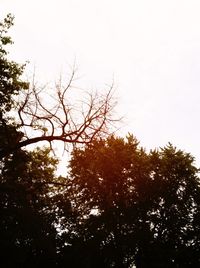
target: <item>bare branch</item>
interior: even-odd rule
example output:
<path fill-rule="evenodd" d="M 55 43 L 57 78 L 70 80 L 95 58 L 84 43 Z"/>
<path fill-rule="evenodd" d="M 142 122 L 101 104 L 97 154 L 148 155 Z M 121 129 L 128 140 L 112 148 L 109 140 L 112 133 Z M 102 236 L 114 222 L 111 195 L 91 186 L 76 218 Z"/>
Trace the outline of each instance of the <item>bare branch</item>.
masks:
<path fill-rule="evenodd" d="M 109 134 L 109 126 L 117 120 L 113 118 L 113 110 L 116 104 L 113 100 L 113 83 L 110 87 L 107 93 L 99 95 L 98 93 L 93 94 L 91 93 L 85 98 L 80 101 L 79 98 L 83 95 L 83 91 L 78 92 L 77 87 L 71 85 L 75 78 L 75 69 L 73 69 L 68 82 L 66 86 L 62 86 L 61 78 L 59 84 L 56 85 L 54 92 L 49 88 L 43 87 L 37 88 L 34 81 L 35 77 L 33 79 L 33 84 L 28 90 L 21 93 L 19 102 L 18 103 L 18 125 L 21 131 L 26 134 L 21 141 L 11 145 L 7 148 L 0 150 L 0 157 L 3 157 L 18 149 L 35 143 L 44 141 L 48 142 L 51 149 L 53 150 L 53 146 L 52 143 L 56 141 L 62 141 L 64 150 L 68 149 L 68 145 L 83 144 L 91 142 L 96 137 L 104 136 Z"/>

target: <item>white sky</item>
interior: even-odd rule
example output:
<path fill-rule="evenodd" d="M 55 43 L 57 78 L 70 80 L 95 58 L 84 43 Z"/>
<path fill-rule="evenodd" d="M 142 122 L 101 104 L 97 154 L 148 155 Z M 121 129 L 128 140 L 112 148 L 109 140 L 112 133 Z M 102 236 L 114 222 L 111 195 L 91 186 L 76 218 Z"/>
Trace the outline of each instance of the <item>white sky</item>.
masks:
<path fill-rule="evenodd" d="M 200 104 L 200 0 L 169 0 L 165 1 L 159 0 L 43 0 L 0 0 L 0 19 L 10 12 L 15 15 L 15 25 L 11 31 L 12 36 L 15 43 L 11 50 L 12 57 L 17 61 L 21 62 L 30 61 L 29 67 L 31 71 L 35 65 L 38 78 L 44 81 L 55 80 L 61 72 L 67 71 L 69 64 L 73 64 L 75 57 L 81 78 L 79 83 L 88 88 L 105 88 L 105 84 L 111 84 L 114 75 L 116 83 L 116 94 L 118 98 L 120 115 L 125 115 L 127 124 L 121 131 L 122 135 L 131 132 L 141 141 L 141 145 L 148 149 L 165 145 L 169 141 L 178 147 L 192 153 L 200 163 Z"/>

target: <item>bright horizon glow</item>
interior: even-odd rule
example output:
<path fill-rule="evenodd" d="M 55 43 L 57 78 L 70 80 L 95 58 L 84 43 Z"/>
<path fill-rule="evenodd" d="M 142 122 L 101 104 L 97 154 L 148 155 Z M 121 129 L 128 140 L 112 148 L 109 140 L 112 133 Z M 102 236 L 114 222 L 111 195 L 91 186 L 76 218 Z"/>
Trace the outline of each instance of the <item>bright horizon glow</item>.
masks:
<path fill-rule="evenodd" d="M 192 154 L 200 166 L 200 126 L 199 122 L 200 108 L 200 28 L 200 2 L 196 0 L 178 0 L 174 1 L 144 0 L 137 1 L 131 0 L 84 0 L 58 0 L 44 1 L 34 0 L 24 1 L 1 0 L 1 20 L 8 13 L 12 13 L 15 17 L 15 24 L 10 33 L 15 43 L 11 48 L 11 57 L 18 62 L 30 61 L 28 73 L 36 66 L 36 73 L 39 81 L 46 82 L 54 80 L 62 73 L 68 70 L 68 65 L 73 64 L 75 57 L 81 78 L 79 84 L 88 89 L 96 88 L 100 90 L 106 88 L 105 84 L 111 84 L 114 75 L 116 86 L 116 96 L 118 100 L 118 113 L 125 116 L 126 125 L 118 134 L 123 136 L 128 132 L 132 132 L 146 149 L 165 146 L 170 141 L 174 145 Z"/>

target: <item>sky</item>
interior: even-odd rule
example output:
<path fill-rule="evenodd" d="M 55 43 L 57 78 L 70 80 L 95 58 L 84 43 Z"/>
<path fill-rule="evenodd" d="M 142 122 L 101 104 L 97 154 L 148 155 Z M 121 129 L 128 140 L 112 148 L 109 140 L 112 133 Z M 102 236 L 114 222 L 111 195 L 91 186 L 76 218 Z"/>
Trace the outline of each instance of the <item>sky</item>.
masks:
<path fill-rule="evenodd" d="M 10 57 L 19 62 L 29 61 L 27 72 L 29 76 L 35 67 L 37 80 L 44 82 L 56 80 L 60 74 L 64 75 L 75 60 L 80 75 L 79 84 L 84 88 L 102 90 L 114 80 L 115 84 L 115 95 L 118 100 L 117 112 L 120 116 L 124 116 L 124 121 L 118 134 L 124 136 L 129 132 L 134 134 L 143 146 L 147 149 L 163 146 L 170 142 L 179 148 L 191 153 L 196 159 L 200 167 L 200 160 L 200 63 L 200 0 L 170 0 L 166 1 L 158 0 L 47 0 L 0 0 L 0 19 L 4 18 L 7 13 L 12 13 L 15 17 L 15 24 L 10 33 L 15 43 L 10 50 Z"/>

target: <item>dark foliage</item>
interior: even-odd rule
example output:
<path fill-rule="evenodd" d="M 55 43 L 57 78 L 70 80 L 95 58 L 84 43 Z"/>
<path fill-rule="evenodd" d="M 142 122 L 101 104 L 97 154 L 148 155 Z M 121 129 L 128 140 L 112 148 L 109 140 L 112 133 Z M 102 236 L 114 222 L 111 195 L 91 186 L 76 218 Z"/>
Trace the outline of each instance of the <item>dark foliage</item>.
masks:
<path fill-rule="evenodd" d="M 53 174 L 55 161 L 47 157 L 47 152 L 43 151 L 31 153 L 27 153 L 20 151 L 5 161 L 4 165 L 1 172 L 0 195 L 0 213 L 1 217 L 0 226 L 0 234 L 1 240 L 0 247 L 1 265 L 7 267 L 35 267 L 44 262 L 50 263 L 52 258 L 55 263 L 56 249 L 56 230 L 53 225 L 54 217 L 49 210 L 51 206 L 48 197 L 44 195 L 47 193 L 48 181 L 54 177 Z"/>
<path fill-rule="evenodd" d="M 198 171 L 193 164 L 194 160 L 191 155 L 175 148 L 170 144 L 164 148 L 147 154 L 143 149 L 138 147 L 138 142 L 130 135 L 127 141 L 112 137 L 105 141 L 97 141 L 83 150 L 78 149 L 74 151 L 71 166 L 72 186 L 76 204 L 82 216 L 82 230 L 81 234 L 87 242 L 88 252 L 97 251 L 106 267 L 131 267 L 132 262 L 138 267 L 198 267 L 200 260 L 199 250 L 200 234 L 199 209 L 200 193 Z"/>

